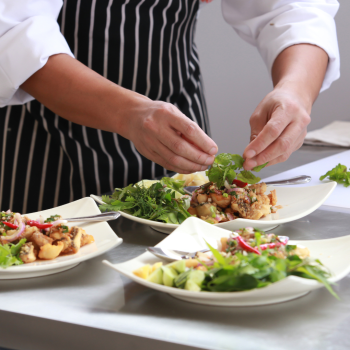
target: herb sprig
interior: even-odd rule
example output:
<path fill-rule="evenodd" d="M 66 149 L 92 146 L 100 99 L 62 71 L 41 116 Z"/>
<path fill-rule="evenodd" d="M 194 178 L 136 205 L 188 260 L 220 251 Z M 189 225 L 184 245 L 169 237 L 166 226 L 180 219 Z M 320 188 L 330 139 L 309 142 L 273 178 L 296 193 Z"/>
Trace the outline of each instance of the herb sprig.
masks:
<path fill-rule="evenodd" d="M 338 165 L 324 175 L 320 177 L 321 181 L 325 179 L 327 177 L 331 180 L 335 181 L 339 184 L 343 185 L 346 187 L 350 186 L 350 167 L 348 172 L 346 166 L 339 163 Z"/>
<path fill-rule="evenodd" d="M 261 178 L 256 176 L 249 171 L 245 170 L 239 170 L 243 168 L 244 158 L 237 154 L 222 153 L 215 157 L 214 163 L 211 166 L 206 172 L 206 174 L 211 182 L 216 183 L 218 188 L 223 187 L 226 179 L 230 183 L 236 178 L 241 181 L 250 184 L 254 184 L 259 182 Z M 256 167 L 252 169 L 255 172 L 259 172 L 269 163 L 265 163 Z"/>
<path fill-rule="evenodd" d="M 183 193 L 183 189 L 184 181 L 176 180 L 169 178 L 163 178 L 160 182 L 156 182 L 147 188 L 138 184 L 128 186 L 122 189 L 117 188 L 111 196 L 102 196 L 102 200 L 106 203 L 99 206 L 101 212 L 110 211 L 123 211 L 132 215 L 138 217 L 155 221 L 161 221 L 172 224 L 181 224 L 187 218 L 191 216 L 187 211 L 184 199 L 175 199 L 175 192 Z"/>

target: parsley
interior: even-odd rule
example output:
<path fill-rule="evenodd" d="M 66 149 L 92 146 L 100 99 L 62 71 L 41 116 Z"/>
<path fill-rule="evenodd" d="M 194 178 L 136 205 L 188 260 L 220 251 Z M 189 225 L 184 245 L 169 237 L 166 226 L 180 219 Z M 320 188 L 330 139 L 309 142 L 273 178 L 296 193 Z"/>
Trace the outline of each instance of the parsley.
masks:
<path fill-rule="evenodd" d="M 324 175 L 320 177 L 321 181 L 328 177 L 331 180 L 335 181 L 339 184 L 341 184 L 345 186 L 346 187 L 350 186 L 350 167 L 348 172 L 346 166 L 339 163 L 338 165 Z"/>

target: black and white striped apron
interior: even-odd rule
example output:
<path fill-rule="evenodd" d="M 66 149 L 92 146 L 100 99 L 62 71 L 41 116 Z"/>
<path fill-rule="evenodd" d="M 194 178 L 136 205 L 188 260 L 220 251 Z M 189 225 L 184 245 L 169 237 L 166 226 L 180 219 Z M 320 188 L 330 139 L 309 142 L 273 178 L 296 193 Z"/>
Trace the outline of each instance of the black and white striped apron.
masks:
<path fill-rule="evenodd" d="M 58 20 L 63 34 L 76 58 L 92 69 L 115 83 L 156 100 L 166 101 L 174 104 L 188 117 L 195 121 L 205 132 L 210 133 L 197 52 L 194 40 L 196 21 L 201 0 L 65 0 Z M 24 213 L 36 211 L 67 203 L 91 194 L 100 194 L 138 181 L 143 178 L 151 179 L 168 172 L 139 154 L 132 143 L 119 135 L 78 125 L 60 117 L 35 100 L 22 106 L 11 106 L 0 109 L 0 210 L 10 209 Z"/>

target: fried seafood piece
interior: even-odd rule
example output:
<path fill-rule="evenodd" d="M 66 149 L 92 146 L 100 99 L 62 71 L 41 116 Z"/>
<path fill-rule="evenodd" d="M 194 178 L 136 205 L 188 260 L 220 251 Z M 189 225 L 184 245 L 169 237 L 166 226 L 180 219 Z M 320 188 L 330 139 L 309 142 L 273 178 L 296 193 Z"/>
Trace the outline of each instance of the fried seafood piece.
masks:
<path fill-rule="evenodd" d="M 27 239 L 28 240 L 32 237 L 34 233 L 40 233 L 40 231 L 37 227 L 33 226 L 26 225 L 25 228 L 24 233 L 23 231 L 22 237 Z"/>
<path fill-rule="evenodd" d="M 273 207 L 274 206 L 277 204 L 277 198 L 276 191 L 275 189 L 271 191 L 270 194 L 266 195 L 269 197 L 270 203 Z"/>
<path fill-rule="evenodd" d="M 268 204 L 262 204 L 258 201 L 256 201 L 252 204 L 250 204 L 250 202 L 248 198 L 241 197 L 236 200 L 237 201 L 232 201 L 231 205 L 231 209 L 235 212 L 239 212 L 240 216 L 244 218 L 253 220 L 257 220 L 264 216 L 268 215 L 270 212 L 270 205 Z"/>
<path fill-rule="evenodd" d="M 36 259 L 36 252 L 32 243 L 33 242 L 28 242 L 23 245 L 20 250 L 19 255 L 20 258 L 25 264 L 28 263 L 34 262 Z"/>
<path fill-rule="evenodd" d="M 64 247 L 64 244 L 58 240 L 57 245 L 46 244 L 40 247 L 40 250 L 38 255 L 40 259 L 47 260 L 51 260 L 57 258 L 62 251 Z"/>
<path fill-rule="evenodd" d="M 227 208 L 230 204 L 231 200 L 230 196 L 224 197 L 223 194 L 211 193 L 210 192 L 210 197 L 214 203 L 215 203 L 221 208 Z"/>
<path fill-rule="evenodd" d="M 36 246 L 41 247 L 47 244 L 52 244 L 53 240 L 53 239 L 45 235 L 44 235 L 39 231 L 35 232 L 34 232 L 30 238 L 28 240 L 34 244 Z"/>
<path fill-rule="evenodd" d="M 195 208 L 196 210 L 197 216 L 200 217 L 204 216 L 204 217 L 208 216 L 211 217 L 212 215 L 211 206 L 212 208 L 213 204 L 208 202 L 206 203 L 202 203 Z"/>
<path fill-rule="evenodd" d="M 84 232 L 86 231 L 81 228 L 77 227 L 72 227 L 70 231 L 71 243 L 70 249 L 73 254 L 74 252 L 74 254 L 78 252 L 81 246 L 81 239 Z"/>
<path fill-rule="evenodd" d="M 60 225 L 56 225 L 58 226 L 51 227 L 49 233 L 49 237 L 53 239 L 54 240 L 59 240 L 63 238 L 67 235 L 68 232 L 64 232 L 68 229 L 66 228 L 64 228 Z"/>
<path fill-rule="evenodd" d="M 82 235 L 81 240 L 81 246 L 85 246 L 86 245 L 94 242 L 94 237 L 91 235 L 89 235 L 84 232 Z"/>
<path fill-rule="evenodd" d="M 266 192 L 267 188 L 267 187 L 266 183 L 263 182 L 261 183 L 254 184 L 249 186 L 249 190 L 251 190 L 255 189 L 255 193 L 258 194 L 264 194 Z"/>

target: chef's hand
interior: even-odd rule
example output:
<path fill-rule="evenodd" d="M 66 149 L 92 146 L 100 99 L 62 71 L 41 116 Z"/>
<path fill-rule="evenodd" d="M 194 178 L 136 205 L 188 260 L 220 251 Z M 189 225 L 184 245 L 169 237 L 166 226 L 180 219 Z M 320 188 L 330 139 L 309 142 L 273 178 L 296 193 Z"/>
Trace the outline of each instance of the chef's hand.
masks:
<path fill-rule="evenodd" d="M 50 57 L 45 66 L 31 76 L 24 84 L 20 87 L 57 114 L 66 119 L 78 124 L 119 134 L 133 142 L 140 153 L 146 157 L 170 170 L 182 173 L 188 173 L 203 170 L 213 163 L 215 155 L 218 149 L 214 141 L 201 130 L 198 125 L 185 116 L 174 106 L 165 102 L 153 101 L 146 97 L 130 90 L 124 89 L 101 76 L 73 58 L 64 54 L 59 54 Z"/>
<path fill-rule="evenodd" d="M 308 112 L 299 97 L 287 90 L 279 89 L 275 89 L 264 98 L 253 113 L 250 119 L 251 132 L 250 143 L 245 150 L 243 156 L 246 160 L 243 167 L 247 170 L 251 170 L 254 167 L 268 162 L 269 166 L 277 163 L 286 161 L 292 153 L 301 147 L 307 132 L 306 129 L 311 120 Z"/>
<path fill-rule="evenodd" d="M 278 55 L 272 67 L 272 76 L 275 89 L 265 97 L 256 109 L 250 119 L 251 130 L 250 143 L 242 154 L 245 159 L 244 168 L 249 171 L 254 167 L 268 162 L 272 165 L 287 160 L 292 152 L 301 147 L 305 136 L 307 126 L 310 122 L 310 115 L 312 106 L 318 95 L 326 72 L 328 61 L 328 54 L 319 47 L 307 44 L 298 44 L 287 48 Z"/>
<path fill-rule="evenodd" d="M 135 113 L 131 118 L 129 122 L 129 128 L 125 131 L 126 137 L 132 141 L 139 152 L 149 159 L 159 164 L 169 170 L 181 173 L 188 173 L 205 170 L 214 162 L 214 156 L 219 149 L 213 140 L 203 132 L 199 126 L 184 115 L 174 105 L 167 103 L 158 101 L 144 100 L 138 109 L 139 113 Z"/>

